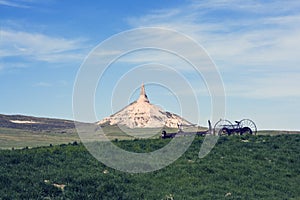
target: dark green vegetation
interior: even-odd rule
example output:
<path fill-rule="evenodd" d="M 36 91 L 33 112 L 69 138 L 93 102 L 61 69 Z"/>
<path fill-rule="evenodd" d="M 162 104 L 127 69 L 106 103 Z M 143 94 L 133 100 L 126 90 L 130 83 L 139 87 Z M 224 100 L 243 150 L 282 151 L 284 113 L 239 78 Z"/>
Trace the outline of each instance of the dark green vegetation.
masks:
<path fill-rule="evenodd" d="M 209 155 L 202 159 L 198 159 L 198 153 L 204 137 L 197 137 L 187 152 L 179 159 L 164 169 L 146 174 L 134 174 L 124 173 L 107 167 L 96 160 L 87 152 L 83 145 L 75 143 L 67 145 L 18 150 L 0 150 L 0 199 L 298 199 L 300 195 L 300 135 L 280 135 L 278 136 L 239 136 L 221 137 Z M 137 152 L 147 152 L 165 146 L 170 140 L 151 139 L 153 140 L 114 141 L 119 147 Z M 54 184 L 65 185 L 64 190 Z"/>

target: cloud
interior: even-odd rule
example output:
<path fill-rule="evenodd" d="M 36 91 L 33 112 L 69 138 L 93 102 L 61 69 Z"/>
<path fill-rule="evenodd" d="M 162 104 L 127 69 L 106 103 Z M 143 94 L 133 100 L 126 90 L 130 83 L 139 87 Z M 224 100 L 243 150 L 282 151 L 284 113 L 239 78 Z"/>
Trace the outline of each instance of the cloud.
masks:
<path fill-rule="evenodd" d="M 231 94 L 255 98 L 270 97 L 284 97 L 299 96 L 297 85 L 294 81 L 285 79 L 282 74 L 295 80 L 299 80 L 300 76 L 299 63 L 300 41 L 299 37 L 300 33 L 300 12 L 300 1 L 267 1 L 215 0 L 211 1 L 193 1 L 189 4 L 176 8 L 157 10 L 142 16 L 128 18 L 127 21 L 131 26 L 136 27 L 154 26 L 167 27 L 180 31 L 190 36 L 203 45 L 217 65 L 221 72 L 225 81 L 225 87 L 233 88 L 234 92 L 230 90 Z M 278 89 L 275 93 L 271 88 L 273 81 L 276 80 L 275 84 Z M 244 83 L 242 78 L 246 74 L 250 82 Z M 290 71 L 297 72 L 293 74 L 287 72 Z M 243 91 L 252 91 L 246 94 Z"/>
<path fill-rule="evenodd" d="M 39 61 L 51 63 L 64 63 L 77 61 L 83 59 L 87 46 L 84 39 L 71 39 L 59 37 L 54 37 L 39 33 L 26 32 L 6 29 L 2 29 L 0 32 L 0 58 L 5 59 L 12 57 L 19 57 L 17 58 L 29 61 Z"/>
<path fill-rule="evenodd" d="M 64 87 L 68 85 L 68 82 L 65 80 L 57 80 L 59 81 L 49 82 L 41 81 L 34 84 L 33 86 L 36 87 Z"/>
<path fill-rule="evenodd" d="M 1 6 L 6 6 L 20 8 L 30 8 L 30 7 L 27 1 L 21 1 L 5 0 L 0 0 L 0 6 L 3 5 Z"/>
<path fill-rule="evenodd" d="M 205 51 L 195 42 L 185 35 L 169 29 L 161 28 L 140 28 L 124 32 L 106 41 L 96 48 L 94 52 L 90 56 L 91 60 L 95 61 L 94 65 L 98 66 L 102 64 L 104 65 L 114 60 L 117 64 L 135 66 L 151 63 L 159 63 L 163 65 L 172 66 L 176 69 L 190 72 L 191 70 L 195 70 L 191 63 L 200 67 L 204 71 L 212 71 L 212 63 Z"/>
<path fill-rule="evenodd" d="M 53 86 L 53 84 L 46 82 L 39 82 L 35 84 L 34 85 L 34 86 L 39 87 L 49 87 Z"/>
<path fill-rule="evenodd" d="M 218 0 L 204 1 L 200 1 L 194 0 L 188 7 L 191 9 L 198 10 L 202 10 L 204 14 L 205 13 L 209 12 L 222 10 L 229 11 L 241 12 L 242 14 L 247 13 L 251 13 L 256 15 L 259 14 L 264 14 L 262 15 L 270 14 L 274 15 L 274 11 L 278 14 L 286 13 L 290 13 L 292 11 L 298 11 L 300 7 L 299 2 L 296 0 L 286 0 L 284 4 L 281 0 L 264 1 L 260 0 L 250 0 L 246 1 L 240 0 Z"/>
<path fill-rule="evenodd" d="M 199 3 L 195 2 L 191 5 L 186 6 L 181 9 L 170 9 L 170 14 L 165 14 L 169 11 L 155 12 L 141 17 L 128 19 L 129 24 L 136 27 L 145 26 L 155 26 L 170 27 L 188 34 L 200 42 L 215 59 L 233 65 L 249 64 L 253 63 L 254 65 L 261 64 L 273 64 L 277 65 L 279 61 L 298 61 L 298 57 L 296 52 L 300 51 L 299 39 L 300 27 L 296 25 L 300 23 L 300 13 L 294 13 L 276 16 L 269 14 L 255 16 L 256 12 L 265 13 L 270 13 L 270 10 L 280 7 L 282 3 L 276 2 L 266 4 L 258 3 L 247 3 L 239 1 L 224 1 L 218 0 L 216 1 L 201 2 Z M 239 14 L 235 13 L 232 17 L 221 17 L 214 10 L 224 9 L 228 12 L 239 11 Z M 300 3 L 296 4 L 295 2 L 289 7 L 284 4 L 284 10 L 294 10 L 294 7 L 300 7 Z M 240 12 L 247 13 L 241 16 Z M 218 15 L 214 18 L 213 14 Z"/>
<path fill-rule="evenodd" d="M 226 89 L 227 95 L 236 97 L 236 96 L 248 98 L 264 99 L 271 98 L 291 98 L 295 97 L 296 98 L 300 98 L 300 90 L 296 88 L 298 88 L 298 81 L 300 76 L 300 72 L 285 72 L 281 73 L 271 74 L 255 78 L 245 78 L 244 82 L 240 82 L 238 85 L 234 83 L 228 83 Z"/>

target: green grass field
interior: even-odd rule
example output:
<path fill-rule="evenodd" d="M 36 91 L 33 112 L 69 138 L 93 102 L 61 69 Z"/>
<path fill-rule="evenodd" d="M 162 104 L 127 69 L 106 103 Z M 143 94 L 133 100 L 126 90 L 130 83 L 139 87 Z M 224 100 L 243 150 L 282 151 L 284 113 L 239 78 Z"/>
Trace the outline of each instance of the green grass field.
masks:
<path fill-rule="evenodd" d="M 54 145 L 71 143 L 75 141 L 80 141 L 80 138 L 77 133 L 75 129 L 73 130 L 70 129 L 66 130 L 59 130 L 65 133 L 45 132 L 40 132 L 20 129 L 10 128 L 0 128 L 0 149 L 13 149 L 11 148 L 18 149 L 27 147 L 31 148 L 34 147 Z M 161 129 L 154 129 L 150 128 L 146 129 L 124 129 L 122 132 L 119 127 L 115 126 L 107 126 L 102 128 L 108 139 L 112 140 L 116 139 L 121 140 L 132 140 L 136 137 L 158 138 L 161 133 Z M 172 132 L 176 132 L 177 129 L 166 128 L 165 131 Z M 129 134 L 123 133 L 128 130 Z"/>
<path fill-rule="evenodd" d="M 10 150 L 0 150 L 0 199 L 273 199 L 300 199 L 300 135 L 280 135 L 276 136 L 260 135 L 258 136 L 228 136 L 220 137 L 217 144 L 205 158 L 199 160 L 198 153 L 204 137 L 197 137 L 186 153 L 169 166 L 158 171 L 144 174 L 130 174 L 112 169 L 99 162 L 88 153 L 83 145 L 75 143 L 67 145 L 60 145 L 49 147 L 42 147 L 30 149 Z M 171 140 L 153 139 L 146 140 L 134 140 L 114 141 L 121 148 L 136 152 L 150 152 L 165 145 Z M 58 187 L 64 185 L 64 190 Z"/>
<path fill-rule="evenodd" d="M 80 139 L 75 129 L 63 129 L 58 131 L 61 133 L 45 131 L 41 132 L 20 129 L 12 128 L 0 128 L 0 149 L 18 149 L 27 147 L 31 148 L 34 147 L 54 145 L 71 143 L 75 141 L 79 142 Z M 117 126 L 106 126 L 102 127 L 108 139 L 113 140 L 117 139 L 120 140 L 132 140 L 137 137 L 146 138 L 159 138 L 162 130 L 158 129 L 150 129 L 152 128 L 144 129 L 128 129 L 124 128 L 123 131 Z M 294 134 L 299 134 L 300 132 L 286 131 L 272 131 L 267 130 L 263 131 L 260 131 L 256 134 L 261 135 L 269 135 Z M 178 129 L 167 128 L 163 129 L 169 133 L 176 133 Z M 206 130 L 205 128 L 201 128 L 197 130 L 200 131 Z M 127 135 L 124 131 L 128 133 Z"/>
<path fill-rule="evenodd" d="M 19 129 L 1 128 L 0 129 L 0 149 L 8 149 L 17 148 L 32 147 L 45 146 L 49 146 L 50 144 L 55 145 L 59 144 L 72 142 L 80 140 L 76 132 L 63 134 L 53 133 L 43 133 L 24 130 Z"/>

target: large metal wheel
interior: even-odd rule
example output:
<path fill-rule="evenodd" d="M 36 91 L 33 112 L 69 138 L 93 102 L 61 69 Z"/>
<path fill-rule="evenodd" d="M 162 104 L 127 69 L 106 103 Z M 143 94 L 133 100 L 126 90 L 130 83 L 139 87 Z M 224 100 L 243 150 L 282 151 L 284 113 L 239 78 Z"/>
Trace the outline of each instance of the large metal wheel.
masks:
<path fill-rule="evenodd" d="M 214 134 L 217 135 L 229 135 L 231 134 L 233 129 L 234 129 L 233 124 L 228 120 L 223 120 L 221 119 L 215 124 L 214 129 Z"/>
<path fill-rule="evenodd" d="M 256 135 L 257 131 L 257 128 L 255 124 L 252 120 L 248 119 L 244 119 L 239 122 L 240 133 L 243 134 L 251 134 Z"/>

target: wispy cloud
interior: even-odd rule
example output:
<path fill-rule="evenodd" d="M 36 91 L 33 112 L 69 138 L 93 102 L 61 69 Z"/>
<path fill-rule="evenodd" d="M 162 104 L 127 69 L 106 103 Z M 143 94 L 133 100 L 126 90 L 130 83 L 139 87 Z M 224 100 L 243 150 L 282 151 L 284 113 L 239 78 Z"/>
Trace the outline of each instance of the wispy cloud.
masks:
<path fill-rule="evenodd" d="M 35 87 L 63 87 L 68 85 L 68 82 L 65 80 L 60 80 L 52 82 L 41 81 L 34 84 L 32 85 Z"/>
<path fill-rule="evenodd" d="M 249 64 L 254 63 L 256 66 L 258 63 L 265 64 L 265 62 L 277 65 L 279 61 L 288 61 L 298 60 L 296 53 L 300 51 L 299 39 L 300 27 L 296 25 L 300 23 L 300 13 L 292 12 L 288 14 L 280 14 L 284 11 L 294 11 L 296 7 L 300 8 L 300 3 L 293 1 L 284 5 L 281 1 L 264 4 L 252 1 L 248 2 L 234 0 L 230 1 L 214 0 L 216 1 L 200 2 L 196 1 L 192 4 L 180 9 L 163 10 L 161 13 L 157 11 L 147 15 L 135 18 L 128 19 L 128 21 L 133 27 L 148 26 L 155 26 L 170 27 L 188 34 L 204 45 L 210 54 L 217 60 L 228 62 L 231 66 L 236 65 L 240 65 L 245 63 Z M 225 18 L 220 20 L 220 16 L 214 18 L 215 10 L 225 10 L 234 16 Z M 282 7 L 275 16 L 270 10 Z M 263 15 L 256 15 L 257 12 L 264 13 Z M 244 14 L 239 14 L 244 11 Z M 239 17 L 240 15 L 245 17 Z"/>
<path fill-rule="evenodd" d="M 53 63 L 61 63 L 72 62 L 80 60 L 85 56 L 87 50 L 87 46 L 84 39 L 73 39 L 58 37 L 53 37 L 45 34 L 19 31 L 8 29 L 2 29 L 0 32 L 0 58 L 5 59 L 11 57 L 18 57 L 18 59 L 22 59 L 32 61 L 39 61 Z"/>
<path fill-rule="evenodd" d="M 187 7 L 198 10 L 200 9 L 205 13 L 217 10 L 233 11 L 237 11 L 242 13 L 245 14 L 245 13 L 263 14 L 264 16 L 269 14 L 274 15 L 275 11 L 277 13 L 275 14 L 291 13 L 291 11 L 298 11 L 300 7 L 299 2 L 296 0 L 286 0 L 284 4 L 281 0 L 264 1 L 254 0 L 242 1 L 244 0 L 221 0 L 201 1 L 193 0 L 191 4 Z"/>
<path fill-rule="evenodd" d="M 39 82 L 33 85 L 36 87 L 49 87 L 53 86 L 53 84 L 46 82 Z"/>
<path fill-rule="evenodd" d="M 210 1 L 193 1 L 189 4 L 181 7 L 161 10 L 157 10 L 145 15 L 136 17 L 128 18 L 127 22 L 134 27 L 157 26 L 172 28 L 187 34 L 193 37 L 197 41 L 204 46 L 218 66 L 226 80 L 235 79 L 225 83 L 225 87 L 228 86 L 235 88 L 235 96 L 238 91 L 241 96 L 246 95 L 242 92 L 249 90 L 250 85 L 254 89 L 249 96 L 261 98 L 264 95 L 271 97 L 284 96 L 299 96 L 297 84 L 292 81 L 283 81 L 282 72 L 295 71 L 298 73 L 285 73 L 286 77 L 292 76 L 294 80 L 300 79 L 300 73 L 299 69 L 300 59 L 298 53 L 300 50 L 300 27 L 297 25 L 300 24 L 300 2 L 291 0 L 283 2 L 278 0 L 272 1 L 256 1 L 252 0 L 248 1 L 236 0 L 214 0 Z M 243 81 L 241 77 L 246 73 L 251 79 L 249 83 L 240 85 L 238 81 Z M 277 93 L 271 91 L 272 83 L 276 79 L 278 88 Z"/>
<path fill-rule="evenodd" d="M 22 1 L 18 0 L 20 1 L 8 0 L 0 0 L 0 7 L 1 5 L 4 6 L 14 7 L 21 8 L 30 8 L 30 5 L 28 1 Z"/>
<path fill-rule="evenodd" d="M 300 72 L 285 72 L 280 74 L 276 73 L 262 76 L 263 77 L 251 78 L 245 79 L 245 81 L 238 84 L 234 83 L 228 83 L 227 91 L 227 95 L 237 97 L 254 98 L 258 99 L 275 98 L 285 98 L 293 97 L 300 98 L 300 90 L 297 89 L 299 84 L 298 85 L 300 74 Z"/>

